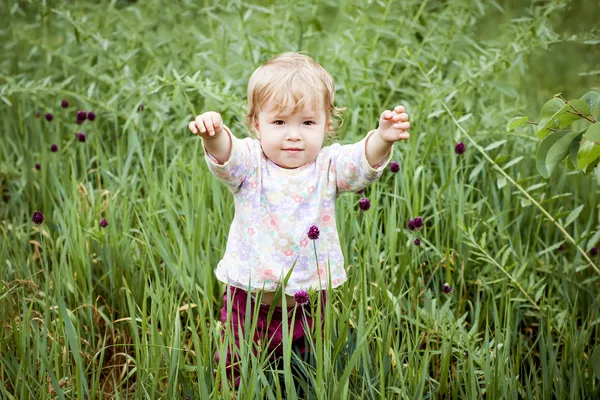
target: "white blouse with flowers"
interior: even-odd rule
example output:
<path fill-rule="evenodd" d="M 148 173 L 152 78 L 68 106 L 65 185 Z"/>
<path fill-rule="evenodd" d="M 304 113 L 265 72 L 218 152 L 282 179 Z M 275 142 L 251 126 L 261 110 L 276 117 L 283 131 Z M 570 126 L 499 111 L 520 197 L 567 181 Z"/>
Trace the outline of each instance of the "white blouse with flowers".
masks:
<path fill-rule="evenodd" d="M 313 288 L 321 291 L 327 288 L 328 268 L 332 288 L 344 283 L 347 279 L 335 218 L 335 200 L 342 192 L 356 192 L 378 179 L 391 159 L 393 151 L 375 168 L 371 167 L 366 158 L 365 151 L 366 140 L 375 131 L 370 131 L 360 142 L 346 145 L 335 144 L 322 148 L 316 159 L 309 163 L 294 169 L 285 169 L 266 159 L 259 140 L 251 138 L 238 139 L 225 127 L 232 140 L 232 148 L 229 160 L 222 165 L 205 149 L 205 159 L 212 174 L 229 188 L 234 197 L 235 215 L 230 228 L 225 254 L 216 267 L 216 277 L 222 282 L 253 292 L 259 290 L 274 291 L 283 284 L 285 278 L 292 267 L 292 272 L 284 289 L 286 294 L 293 295 L 298 291 Z M 313 224 L 320 230 L 319 238 L 313 241 L 316 246 L 317 262 L 313 242 L 307 235 L 309 229 Z"/>

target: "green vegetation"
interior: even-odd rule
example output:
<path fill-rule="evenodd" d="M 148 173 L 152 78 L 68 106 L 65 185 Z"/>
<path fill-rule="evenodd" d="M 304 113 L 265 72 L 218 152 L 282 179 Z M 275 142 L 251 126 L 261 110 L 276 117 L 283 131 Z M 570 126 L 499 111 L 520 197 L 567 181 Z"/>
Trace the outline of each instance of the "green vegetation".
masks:
<path fill-rule="evenodd" d="M 587 175 L 559 163 L 547 180 L 538 175 L 535 150 L 540 143 L 534 128 L 505 132 L 508 121 L 520 114 L 538 122 L 542 105 L 556 93 L 575 99 L 589 91 L 599 91 L 600 37 L 597 22 L 600 6 L 588 1 L 536 1 L 524 7 L 521 1 L 442 0 L 297 2 L 293 1 L 194 1 L 30 2 L 11 0 L 0 2 L 0 47 L 0 393 L 2 399 L 196 398 L 293 398 L 291 364 L 306 371 L 311 393 L 319 399 L 446 398 L 488 398 L 574 399 L 600 397 L 600 265 L 596 250 L 600 242 L 600 168 Z M 265 351 L 255 357 L 247 344 L 241 345 L 244 380 L 241 390 L 232 393 L 213 354 L 226 349 L 219 342 L 223 287 L 212 273 L 223 252 L 233 211 L 232 195 L 208 173 L 200 140 L 186 129 L 192 117 L 206 110 L 219 111 L 237 136 L 246 136 L 242 123 L 247 80 L 254 67 L 277 52 L 306 50 L 332 73 L 338 88 L 338 106 L 347 107 L 338 141 L 352 143 L 374 128 L 382 111 L 399 103 L 408 107 L 412 139 L 395 145 L 399 172 L 388 171 L 364 193 L 372 207 L 359 210 L 360 195 L 343 195 L 337 202 L 337 219 L 350 279 L 328 297 L 325 338 L 314 337 L 314 357 L 302 362 L 287 348 L 280 380 Z M 423 230 L 407 229 L 409 220 L 423 218 Z M 45 216 L 38 226 L 31 219 L 37 209 Z M 81 125 L 76 122 L 78 110 L 87 112 Z M 454 150 L 458 142 L 464 143 L 464 152 Z"/>

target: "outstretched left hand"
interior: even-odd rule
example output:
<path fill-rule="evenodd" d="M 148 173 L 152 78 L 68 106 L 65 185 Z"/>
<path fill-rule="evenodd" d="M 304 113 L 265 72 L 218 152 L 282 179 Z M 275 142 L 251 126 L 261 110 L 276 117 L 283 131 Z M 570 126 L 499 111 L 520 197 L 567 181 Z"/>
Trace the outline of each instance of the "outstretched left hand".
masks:
<path fill-rule="evenodd" d="M 410 123 L 408 121 L 408 115 L 405 111 L 405 108 L 401 105 L 394 107 L 394 111 L 386 110 L 381 114 L 378 130 L 381 137 L 385 142 L 392 143 L 401 140 L 407 140 L 410 136 L 407 131 L 410 127 Z"/>

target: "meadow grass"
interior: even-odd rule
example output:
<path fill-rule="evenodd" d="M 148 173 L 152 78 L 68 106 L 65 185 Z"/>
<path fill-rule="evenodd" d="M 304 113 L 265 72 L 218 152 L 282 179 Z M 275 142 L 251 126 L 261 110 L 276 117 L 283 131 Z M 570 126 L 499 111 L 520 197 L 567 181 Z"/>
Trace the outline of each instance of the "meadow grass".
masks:
<path fill-rule="evenodd" d="M 546 1 L 523 6 L 520 1 L 351 1 L 329 2 L 259 1 L 200 1 L 25 2 L 10 0 L 1 3 L 0 118 L 0 397 L 12 399 L 192 398 L 296 398 L 295 386 L 303 386 L 311 399 L 484 398 L 576 399 L 600 397 L 600 377 L 594 374 L 592 351 L 600 344 L 599 261 L 589 251 L 600 243 L 599 171 L 585 177 L 562 166 L 546 181 L 535 168 L 536 137 L 529 128 L 506 134 L 506 121 L 525 112 L 534 120 L 543 102 L 559 91 L 571 99 L 598 88 L 599 36 L 594 19 L 600 9 L 589 2 Z M 224 362 L 215 363 L 215 351 L 224 356 L 231 332 L 220 342 L 224 286 L 212 274 L 224 251 L 233 211 L 232 195 L 208 172 L 200 140 L 186 129 L 192 117 L 206 110 L 219 111 L 238 138 L 247 135 L 242 123 L 247 79 L 254 68 L 277 52 L 307 50 L 334 76 L 339 106 L 347 107 L 338 142 L 354 143 L 376 126 L 380 113 L 400 103 L 407 107 L 412 125 L 410 141 L 394 146 L 399 173 L 387 172 L 363 194 L 345 194 L 337 200 L 336 215 L 349 281 L 328 293 L 327 303 L 311 302 L 316 317 L 324 306 L 324 337 L 317 328 L 311 335 L 312 356 L 300 360 L 285 333 L 283 365 L 273 366 L 265 349 L 254 355 L 251 339 L 257 320 L 246 319 L 246 339 L 239 345 L 242 385 L 236 392 L 227 385 Z M 76 124 L 77 110 L 94 111 L 96 120 Z M 420 215 L 425 222 L 422 231 L 407 230 L 408 221 Z M 357 204 L 362 196 L 370 198 L 371 208 L 362 212 Z M 31 221 L 35 209 L 46 217 L 40 226 Z M 459 156 L 453 149 L 460 140 L 467 150 Z M 84 131 L 85 143 L 73 135 Z"/>

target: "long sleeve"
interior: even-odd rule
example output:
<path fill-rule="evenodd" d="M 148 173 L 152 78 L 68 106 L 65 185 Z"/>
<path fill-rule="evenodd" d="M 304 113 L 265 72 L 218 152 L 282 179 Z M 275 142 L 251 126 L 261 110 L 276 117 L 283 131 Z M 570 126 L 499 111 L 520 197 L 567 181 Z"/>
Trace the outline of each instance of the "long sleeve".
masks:
<path fill-rule="evenodd" d="M 223 127 L 230 137 L 232 147 L 229 159 L 223 164 L 219 164 L 217 160 L 212 156 L 204 146 L 205 158 L 208 168 L 215 178 L 224 183 L 233 194 L 239 191 L 243 182 L 252 172 L 256 167 L 256 156 L 255 158 L 256 147 L 255 140 L 251 138 L 238 139 L 234 136 L 227 127 Z"/>
<path fill-rule="evenodd" d="M 374 168 L 367 161 L 365 148 L 367 139 L 376 131 L 372 129 L 363 139 L 356 143 L 345 145 L 336 144 L 331 146 L 331 169 L 335 175 L 336 187 L 336 191 L 338 195 L 344 192 L 355 192 L 362 189 L 379 178 L 390 161 L 392 157 L 394 150 L 393 146 L 385 159 Z"/>

